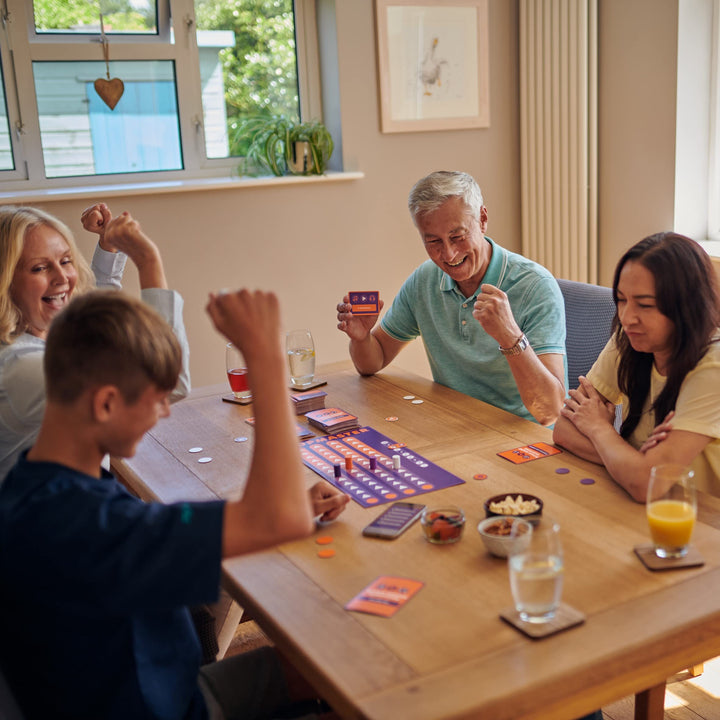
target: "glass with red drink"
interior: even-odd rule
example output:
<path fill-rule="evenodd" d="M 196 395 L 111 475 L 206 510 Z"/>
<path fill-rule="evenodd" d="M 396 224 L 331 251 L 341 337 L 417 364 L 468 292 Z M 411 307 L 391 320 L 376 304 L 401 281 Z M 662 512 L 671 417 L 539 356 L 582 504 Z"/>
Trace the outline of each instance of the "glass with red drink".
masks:
<path fill-rule="evenodd" d="M 242 352 L 235 346 L 231 343 L 226 344 L 226 367 L 229 383 L 235 397 L 240 400 L 250 400 L 252 396 L 251 390 L 249 384 L 247 366 Z"/>

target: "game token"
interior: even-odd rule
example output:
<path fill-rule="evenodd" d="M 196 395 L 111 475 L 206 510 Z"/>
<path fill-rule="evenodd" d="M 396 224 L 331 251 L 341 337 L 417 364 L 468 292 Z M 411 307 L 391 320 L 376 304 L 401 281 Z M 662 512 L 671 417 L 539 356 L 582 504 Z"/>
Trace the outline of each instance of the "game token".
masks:
<path fill-rule="evenodd" d="M 393 469 L 398 471 L 401 467 L 401 460 L 400 455 L 394 454 L 392 457 Z"/>
<path fill-rule="evenodd" d="M 369 461 L 369 466 L 371 471 L 375 471 L 377 467 L 377 461 L 375 457 L 371 457 Z"/>
<path fill-rule="evenodd" d="M 483 480 L 487 479 L 488 476 L 486 474 L 482 473 L 478 473 L 473 476 L 475 480 Z"/>
<path fill-rule="evenodd" d="M 580 480 L 580 483 L 586 485 L 590 485 L 595 483 L 595 480 L 591 478 L 584 478 Z"/>
<path fill-rule="evenodd" d="M 402 398 L 406 400 L 411 400 L 415 399 L 415 396 L 413 395 L 407 395 Z"/>
<path fill-rule="evenodd" d="M 244 442 L 248 440 L 248 438 L 244 436 L 242 436 L 234 438 L 234 442 L 239 443 L 240 443 Z"/>
<path fill-rule="evenodd" d="M 202 451 L 204 449 L 201 447 L 193 447 L 189 449 L 188 452 L 193 453 L 197 453 Z"/>
<path fill-rule="evenodd" d="M 320 536 L 316 538 L 315 542 L 320 545 L 327 545 L 333 542 L 333 537 L 331 536 Z"/>
<path fill-rule="evenodd" d="M 198 459 L 198 463 L 204 463 L 202 464 L 208 463 L 212 461 L 212 458 L 210 457 L 203 457 Z"/>
<path fill-rule="evenodd" d="M 385 418 L 386 421 L 393 422 L 398 420 L 398 417 L 396 416 L 389 416 Z"/>
<path fill-rule="evenodd" d="M 335 554 L 335 550 L 331 548 L 327 548 L 321 550 L 317 552 L 318 557 L 325 559 L 332 558 Z"/>
<path fill-rule="evenodd" d="M 560 467 L 555 470 L 556 474 L 566 474 L 570 472 L 568 468 L 566 468 Z"/>
<path fill-rule="evenodd" d="M 333 468 L 334 470 L 334 477 L 339 479 L 342 475 L 341 467 L 340 464 L 334 464 Z"/>
<path fill-rule="evenodd" d="M 345 467 L 348 472 L 352 471 L 353 465 L 353 461 L 352 457 L 346 455 L 345 460 Z"/>
<path fill-rule="evenodd" d="M 420 399 L 414 399 L 416 400 L 412 400 L 412 404 L 422 404 L 424 401 Z"/>

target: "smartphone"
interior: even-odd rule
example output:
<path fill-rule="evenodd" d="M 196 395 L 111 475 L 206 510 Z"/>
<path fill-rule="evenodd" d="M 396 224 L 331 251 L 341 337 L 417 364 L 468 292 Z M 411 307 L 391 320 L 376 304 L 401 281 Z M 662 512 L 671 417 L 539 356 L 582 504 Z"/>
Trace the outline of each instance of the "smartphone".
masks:
<path fill-rule="evenodd" d="M 425 505 L 411 502 L 396 502 L 382 512 L 379 516 L 363 529 L 362 534 L 366 536 L 388 539 L 396 538 L 415 522 L 421 515 Z"/>

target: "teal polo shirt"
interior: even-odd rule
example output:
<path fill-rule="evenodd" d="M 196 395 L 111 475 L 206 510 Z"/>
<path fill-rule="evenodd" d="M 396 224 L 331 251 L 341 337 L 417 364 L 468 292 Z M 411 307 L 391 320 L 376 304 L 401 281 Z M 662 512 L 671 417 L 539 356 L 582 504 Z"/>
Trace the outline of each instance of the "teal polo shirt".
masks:
<path fill-rule="evenodd" d="M 480 291 L 479 287 L 471 297 L 465 297 L 455 282 L 431 260 L 426 260 L 404 283 L 381 322 L 382 329 L 398 341 L 406 342 L 421 336 L 435 381 L 530 420 L 535 420 L 524 406 L 506 359 L 499 351 L 497 341 L 487 334 L 472 314 L 474 303 Z M 548 270 L 523 256 L 507 251 L 486 237 L 492 248 L 491 260 L 481 283 L 491 284 L 506 292 L 516 321 L 529 340 L 536 354 L 555 353 L 565 355 L 565 318 L 563 298 L 556 280 Z M 567 364 L 565 360 L 565 383 L 567 388 Z"/>

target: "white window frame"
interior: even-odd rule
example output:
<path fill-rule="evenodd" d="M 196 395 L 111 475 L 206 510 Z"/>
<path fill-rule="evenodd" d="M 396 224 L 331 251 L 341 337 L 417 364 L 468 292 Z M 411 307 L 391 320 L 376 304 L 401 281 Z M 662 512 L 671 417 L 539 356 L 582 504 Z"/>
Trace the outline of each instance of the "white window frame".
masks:
<path fill-rule="evenodd" d="M 238 166 L 238 158 L 207 158 L 203 130 L 203 113 L 193 0 L 158 0 L 158 33 L 149 35 L 108 34 L 111 61 L 134 60 L 172 60 L 175 64 L 179 125 L 184 170 L 91 175 L 57 178 L 45 178 L 37 104 L 34 90 L 21 92 L 21 88 L 34 88 L 32 61 L 104 60 L 98 35 L 35 33 L 32 3 L 27 0 L 0 0 L 0 8 L 7 30 L 0 41 L 12 148 L 16 171 L 0 171 L 0 192 L 96 186 L 118 185 L 222 177 L 232 174 Z M 319 65 L 314 0 L 294 0 L 296 25 L 296 48 L 301 118 L 322 118 Z"/>
<path fill-rule="evenodd" d="M 709 240 L 720 241 L 720 0 L 714 0 L 713 5 L 712 32 L 710 101 L 710 121 L 708 151 L 709 164 L 708 173 L 708 228 L 707 232 Z"/>

